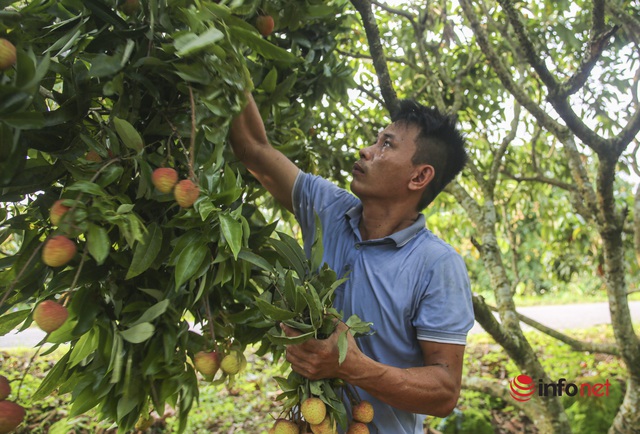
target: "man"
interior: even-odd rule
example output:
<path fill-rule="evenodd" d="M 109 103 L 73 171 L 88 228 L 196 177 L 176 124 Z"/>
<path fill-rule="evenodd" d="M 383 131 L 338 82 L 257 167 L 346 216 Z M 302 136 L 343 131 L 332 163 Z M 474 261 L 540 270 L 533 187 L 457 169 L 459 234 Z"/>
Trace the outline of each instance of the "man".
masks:
<path fill-rule="evenodd" d="M 271 194 L 295 215 L 301 226 L 307 252 L 313 237 L 314 215 L 318 214 L 323 227 L 324 261 L 340 275 L 350 272 L 348 281 L 337 290 L 334 305 L 347 319 L 352 313 L 373 324 L 375 334 L 355 340 L 349 335 L 347 358 L 338 365 L 337 332 L 325 340 L 312 340 L 287 347 L 287 358 L 293 370 L 310 379 L 340 378 L 358 388 L 361 398 L 372 402 L 375 414 L 374 425 L 384 434 L 423 433 L 424 414 L 444 417 L 452 411 L 458 400 L 466 335 L 473 324 L 473 312 L 467 272 L 463 261 L 456 251 L 425 228 L 425 218 L 421 212 L 463 168 L 467 158 L 463 140 L 452 119 L 411 101 L 402 101 L 392 123 L 379 134 L 376 142 L 359 151 L 360 160 L 353 165 L 351 189 L 355 196 L 325 180 L 302 172 L 287 158 L 268 144 L 264 126 L 251 95 L 247 107 L 233 122 L 230 137 L 235 154 Z M 295 336 L 297 331 L 283 325 L 286 335 Z"/>

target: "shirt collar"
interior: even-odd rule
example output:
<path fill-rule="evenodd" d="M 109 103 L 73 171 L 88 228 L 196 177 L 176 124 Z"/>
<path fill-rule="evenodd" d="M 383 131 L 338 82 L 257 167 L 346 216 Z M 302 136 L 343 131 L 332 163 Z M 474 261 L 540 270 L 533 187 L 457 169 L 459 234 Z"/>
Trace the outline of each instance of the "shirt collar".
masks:
<path fill-rule="evenodd" d="M 418 218 L 410 226 L 381 239 L 370 240 L 362 242 L 364 244 L 381 244 L 391 242 L 395 243 L 397 248 L 404 246 L 416 236 L 426 225 L 426 220 L 424 214 L 419 213 Z M 361 240 L 361 235 L 358 227 L 362 214 L 362 204 L 358 204 L 347 211 L 345 214 L 349 221 L 351 227 L 359 240 Z"/>

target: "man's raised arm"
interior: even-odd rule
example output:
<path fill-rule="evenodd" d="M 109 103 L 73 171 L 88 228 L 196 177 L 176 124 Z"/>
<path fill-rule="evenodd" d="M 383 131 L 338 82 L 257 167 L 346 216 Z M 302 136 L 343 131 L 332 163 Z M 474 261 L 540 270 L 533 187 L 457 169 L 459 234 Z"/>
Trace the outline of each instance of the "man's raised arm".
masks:
<path fill-rule="evenodd" d="M 241 113 L 233 120 L 230 132 L 230 139 L 233 151 L 238 158 L 268 191 L 284 206 L 290 211 L 293 211 L 292 198 L 292 189 L 299 170 L 285 155 L 271 146 L 268 141 L 263 121 L 253 98 L 251 94 L 247 94 L 248 104 Z"/>

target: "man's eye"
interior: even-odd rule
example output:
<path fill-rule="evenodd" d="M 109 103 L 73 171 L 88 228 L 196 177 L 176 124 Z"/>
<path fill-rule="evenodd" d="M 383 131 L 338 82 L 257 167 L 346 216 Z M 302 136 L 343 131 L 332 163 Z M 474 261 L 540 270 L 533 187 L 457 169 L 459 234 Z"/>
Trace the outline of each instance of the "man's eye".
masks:
<path fill-rule="evenodd" d="M 390 147 L 391 145 L 392 144 L 388 141 L 384 141 L 382 146 L 385 147 Z"/>

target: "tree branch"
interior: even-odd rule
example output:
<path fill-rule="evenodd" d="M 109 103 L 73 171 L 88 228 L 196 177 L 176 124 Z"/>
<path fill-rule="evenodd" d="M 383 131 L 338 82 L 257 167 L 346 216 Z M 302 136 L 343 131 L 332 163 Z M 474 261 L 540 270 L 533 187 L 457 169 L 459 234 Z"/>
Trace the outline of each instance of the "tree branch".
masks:
<path fill-rule="evenodd" d="M 578 189 L 573 185 L 540 175 L 527 177 L 523 176 L 517 176 L 505 169 L 503 169 L 502 172 L 505 176 L 518 182 L 538 182 L 551 185 L 568 191 L 575 191 Z"/>
<path fill-rule="evenodd" d="M 380 40 L 380 34 L 376 19 L 373 13 L 370 0 L 351 0 L 351 2 L 359 13 L 360 13 L 367 37 L 374 67 L 378 78 L 382 96 L 385 102 L 385 106 L 390 113 L 394 113 L 398 104 L 398 98 L 392 82 L 390 76 L 383 49 Z"/>
<path fill-rule="evenodd" d="M 521 105 L 516 103 L 514 107 L 514 117 L 512 120 L 509 133 L 502 141 L 499 148 L 495 154 L 492 163 L 489 173 L 489 177 L 487 181 L 489 189 L 493 192 L 503 163 L 502 161 L 508 147 L 513 141 L 515 139 L 520 119 Z"/>
<path fill-rule="evenodd" d="M 557 81 L 545 65 L 543 60 L 539 57 L 533 44 L 529 38 L 520 18 L 520 14 L 516 10 L 511 0 L 497 0 L 502 7 L 506 14 L 509 21 L 515 32 L 521 47 L 527 60 L 550 91 L 555 91 L 558 85 Z"/>
<path fill-rule="evenodd" d="M 584 86 L 594 66 L 600 58 L 610 39 L 620 27 L 615 26 L 603 34 L 593 35 L 591 40 L 589 53 L 585 57 L 576 71 L 566 82 L 562 83 L 558 91 L 558 98 L 566 98 L 575 93 Z"/>
<path fill-rule="evenodd" d="M 347 57 L 357 59 L 362 59 L 373 60 L 372 56 L 361 53 L 353 53 L 337 49 L 335 51 Z M 388 62 L 392 62 L 402 64 L 407 64 L 410 66 L 415 66 L 408 60 L 395 57 L 391 57 L 385 56 L 385 60 Z"/>
<path fill-rule="evenodd" d="M 567 128 L 557 122 L 548 115 L 538 104 L 531 100 L 527 93 L 515 83 L 509 70 L 504 64 L 490 44 L 487 33 L 481 24 L 471 4 L 471 0 L 459 0 L 465 15 L 469 21 L 475 35 L 477 42 L 503 85 L 516 99 L 520 104 L 530 112 L 543 127 L 558 137 L 561 138 L 566 136 L 568 132 Z"/>
<path fill-rule="evenodd" d="M 610 343 L 602 343 L 586 342 L 577 340 L 552 328 L 546 326 L 534 320 L 519 313 L 516 313 L 519 320 L 524 323 L 543 333 L 552 337 L 570 346 L 573 350 L 583 352 L 608 354 L 618 356 L 620 355 L 617 345 Z M 490 309 L 497 312 L 497 308 L 490 306 Z"/>

